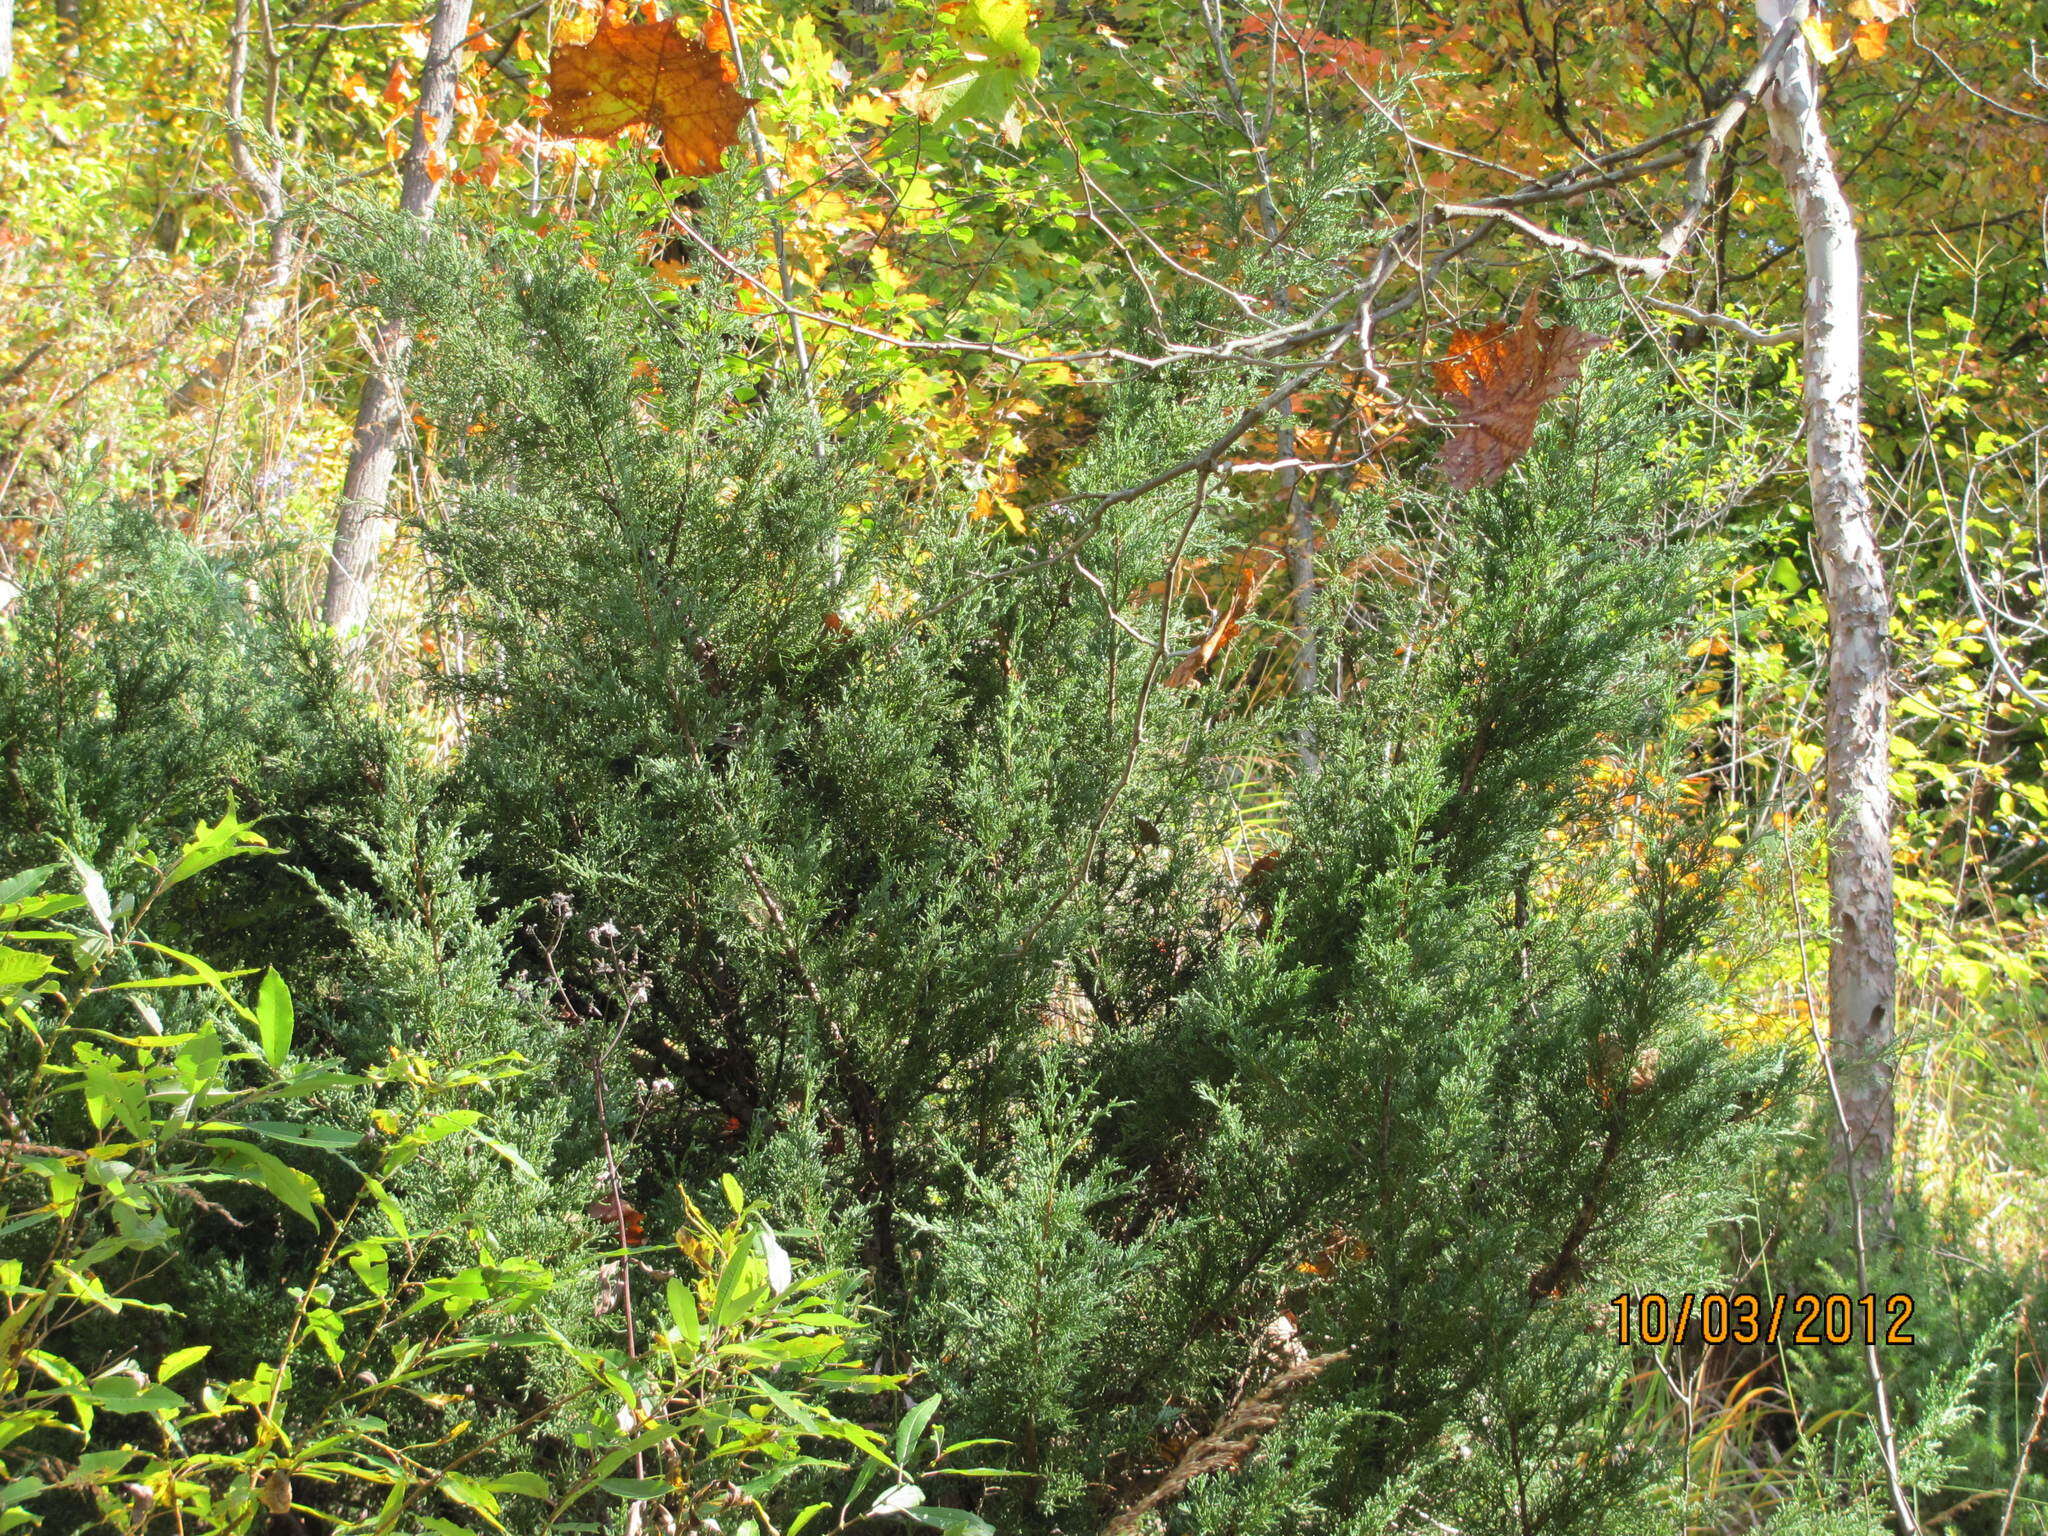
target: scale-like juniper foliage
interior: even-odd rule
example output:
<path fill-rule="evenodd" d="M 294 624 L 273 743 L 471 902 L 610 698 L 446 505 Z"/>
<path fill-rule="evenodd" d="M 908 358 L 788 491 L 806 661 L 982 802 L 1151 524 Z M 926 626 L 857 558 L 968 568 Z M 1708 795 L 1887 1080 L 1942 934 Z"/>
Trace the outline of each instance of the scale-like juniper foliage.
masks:
<path fill-rule="evenodd" d="M 1704 1030 L 1696 964 L 1736 865 L 1658 744 L 1687 563 L 1660 534 L 1680 476 L 1658 466 L 1649 396 L 1618 375 L 1594 382 L 1502 486 L 1452 503 L 1414 486 L 1346 514 L 1406 551 L 1353 596 L 1378 629 L 1342 638 L 1343 697 L 1252 724 L 1218 715 L 1210 690 L 1160 686 L 1203 618 L 1132 594 L 1241 538 L 1227 477 L 1187 474 L 1135 499 L 1100 499 L 1197 451 L 1268 378 L 1186 366 L 1126 383 L 1028 543 L 993 534 L 947 507 L 906 507 L 838 410 L 865 380 L 783 369 L 719 285 L 660 281 L 623 219 L 590 251 L 520 233 L 369 231 L 379 297 L 428 337 L 415 397 L 455 451 L 446 514 L 425 531 L 442 592 L 471 641 L 447 677 L 470 733 L 456 788 L 502 900 L 521 907 L 558 892 L 621 934 L 556 956 L 578 1011 L 626 1031 L 643 1090 L 628 1178 L 643 1201 L 745 1158 L 832 1250 L 864 1263 L 900 1355 L 948 1387 L 951 1428 L 1004 1438 L 1019 1480 L 990 1484 L 978 1506 L 1004 1530 L 1085 1530 L 1162 1483 L 1182 1453 L 1304 1355 L 1328 1354 L 1239 1473 L 1196 1479 L 1158 1506 L 1169 1527 L 1213 1532 L 1365 1530 L 1406 1504 L 1467 1532 L 1603 1529 L 1649 1475 L 1626 1451 L 1604 1303 L 1618 1288 L 1669 1279 L 1729 1196 L 1724 1182 L 1771 1075 Z M 1224 788 L 1246 760 L 1308 740 L 1322 766 L 1298 783 L 1281 846 L 1253 864 L 1225 855 Z"/>

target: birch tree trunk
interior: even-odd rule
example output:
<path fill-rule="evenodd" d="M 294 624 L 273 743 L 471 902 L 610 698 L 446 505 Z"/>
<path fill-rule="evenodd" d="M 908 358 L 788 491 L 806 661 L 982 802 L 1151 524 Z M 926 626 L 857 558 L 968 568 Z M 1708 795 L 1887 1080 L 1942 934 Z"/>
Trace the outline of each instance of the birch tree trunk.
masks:
<path fill-rule="evenodd" d="M 14 59 L 13 44 L 14 20 L 14 0 L 0 0 L 0 83 L 11 77 Z"/>
<path fill-rule="evenodd" d="M 1830 616 L 1825 756 L 1830 842 L 1829 1038 L 1840 1102 L 1835 1157 L 1858 1202 L 1889 1226 L 1894 1132 L 1895 949 L 1889 752 L 1888 643 L 1890 600 L 1868 492 L 1861 421 L 1858 233 L 1830 153 L 1810 52 L 1801 38 L 1782 53 L 1765 97 L 1773 160 L 1784 179 L 1801 231 L 1805 273 L 1802 355 L 1804 425 L 1816 539 Z M 1805 15 L 1807 0 L 1756 0 L 1766 37 Z"/>
<path fill-rule="evenodd" d="M 368 612 L 381 545 L 389 526 L 387 507 L 403 424 L 401 378 L 410 338 L 403 323 L 393 320 L 380 325 L 371 348 L 371 367 L 359 405 L 350 460 L 339 500 L 321 619 L 344 636 L 359 631 Z M 402 164 L 401 209 L 424 223 L 431 219 L 445 171 L 445 150 L 453 120 L 460 53 L 470 28 L 471 0 L 440 0 L 433 17 L 410 146 Z"/>

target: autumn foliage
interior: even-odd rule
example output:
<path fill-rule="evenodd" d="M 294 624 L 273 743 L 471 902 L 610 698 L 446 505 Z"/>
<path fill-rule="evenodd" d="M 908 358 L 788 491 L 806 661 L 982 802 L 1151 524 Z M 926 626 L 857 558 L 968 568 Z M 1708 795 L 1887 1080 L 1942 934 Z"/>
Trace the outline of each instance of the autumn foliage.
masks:
<path fill-rule="evenodd" d="M 741 122 L 755 101 L 734 89 L 738 75 L 722 20 L 712 19 L 701 40 L 687 36 L 676 19 L 630 21 L 608 8 L 589 42 L 557 44 L 549 69 L 550 105 L 542 129 L 554 136 L 604 139 L 638 126 L 659 131 L 663 161 L 677 174 L 708 177 L 721 171 L 724 152 L 736 143 Z"/>
<path fill-rule="evenodd" d="M 1543 326 L 1537 319 L 1539 294 L 1532 291 L 1514 328 L 1497 321 L 1477 330 L 1454 331 L 1446 358 L 1435 367 L 1438 390 L 1458 408 L 1453 434 L 1440 460 L 1446 479 L 1454 490 L 1469 490 L 1496 482 L 1532 446 L 1537 419 L 1544 404 L 1563 393 L 1579 376 L 1584 360 L 1609 339 L 1565 325 Z"/>

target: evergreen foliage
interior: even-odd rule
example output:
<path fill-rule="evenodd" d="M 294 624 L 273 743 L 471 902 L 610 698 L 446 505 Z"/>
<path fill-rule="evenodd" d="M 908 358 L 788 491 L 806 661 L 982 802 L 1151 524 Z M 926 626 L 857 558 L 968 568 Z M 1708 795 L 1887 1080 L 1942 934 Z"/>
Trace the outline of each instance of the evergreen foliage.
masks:
<path fill-rule="evenodd" d="M 2012 7 L 1862 2 L 1759 37 L 1746 7 L 1384 6 L 900 0 L 338 6 L 0 0 L 0 380 L 0 1536 L 526 1536 L 1601 1536 L 2045 1536 L 2048 898 L 2037 186 L 1980 166 L 2040 158 Z M 1615 1300 L 1733 1291 L 1760 1304 L 1911 1301 L 1911 1345 L 1680 1338 L 1615 1340 Z M 1827 89 L 1799 130 L 1850 176 L 1856 260 L 1795 277 L 1814 186 L 1765 153 L 1810 66 Z M 1829 1081 L 1894 1012 L 1876 1056 L 1900 1135 L 1860 1139 Z M 1820 1000 L 1864 945 L 1874 1010 Z"/>
<path fill-rule="evenodd" d="M 378 791 L 402 751 L 397 737 L 344 682 L 327 643 L 286 618 L 271 589 L 276 568 L 260 550 L 217 559 L 136 506 L 107 501 L 90 481 L 79 482 L 71 509 L 39 530 L 38 555 L 0 625 L 0 868 L 43 863 L 59 843 L 112 869 L 136 851 L 174 849 L 189 827 L 231 803 L 292 851 L 292 863 L 331 880 L 361 877 L 348 837 L 375 821 Z M 338 935 L 307 908 L 304 883 L 274 859 L 238 860 L 220 869 L 216 898 L 202 905 L 173 894 L 158 919 L 161 938 L 224 963 L 297 964 L 330 951 Z"/>
<path fill-rule="evenodd" d="M 444 677 L 472 731 L 455 788 L 504 899 L 526 905 L 555 890 L 631 937 L 631 979 L 608 974 L 605 945 L 567 946 L 562 980 L 583 1013 L 627 1030 L 643 1075 L 675 1085 L 649 1105 L 631 1176 L 646 1199 L 673 1179 L 699 1187 L 744 1146 L 817 1221 L 850 1228 L 905 1357 L 933 1361 L 961 1426 L 1011 1441 L 1023 1481 L 992 1486 L 982 1509 L 1009 1529 L 1074 1529 L 1158 1479 L 1162 1449 L 1197 1436 L 1298 1349 L 1339 1350 L 1241 1484 L 1212 1479 L 1188 1517 L 1220 1529 L 1281 1498 L 1288 1529 L 1333 1529 L 1393 1487 L 1464 1530 L 1596 1530 L 1658 1470 L 1630 1451 L 1605 1298 L 1687 1273 L 1779 1069 L 1732 1053 L 1703 1027 L 1699 957 L 1741 862 L 1660 747 L 1687 555 L 1663 535 L 1685 466 L 1659 460 L 1649 398 L 1620 374 L 1598 385 L 1502 488 L 1448 504 L 1410 487 L 1378 521 L 1433 564 L 1426 586 L 1385 581 L 1383 637 L 1347 647 L 1347 701 L 1284 723 L 1312 735 L 1322 771 L 1301 784 L 1284 849 L 1237 880 L 1217 859 L 1219 786 L 1241 754 L 1292 739 L 1213 714 L 1203 689 L 1164 689 L 1158 644 L 1105 608 L 1182 556 L 1226 547 L 1235 501 L 1211 476 L 1097 506 L 1085 493 L 1134 483 L 1195 449 L 1259 379 L 1186 369 L 1128 383 L 1035 548 L 906 518 L 863 467 L 858 437 L 825 433 L 799 381 L 744 353 L 739 321 L 708 288 L 674 293 L 630 255 L 638 233 L 620 218 L 589 265 L 566 245 L 474 229 L 427 245 L 395 228 L 369 254 L 381 297 L 435 338 L 417 394 L 458 450 L 450 515 L 426 537 L 475 644 L 465 671 Z M 1179 607 L 1129 609 L 1176 651 L 1198 635 Z"/>
<path fill-rule="evenodd" d="M 866 380 L 786 369 L 722 288 L 664 279 L 625 199 L 585 239 L 331 211 L 329 237 L 423 341 L 408 397 L 445 443 L 446 514 L 421 527 L 443 631 L 466 641 L 428 681 L 462 727 L 454 762 L 432 769 L 341 685 L 331 656 L 136 514 L 87 512 L 60 528 L 7 630 L 0 710 L 55 719 L 14 754 L 12 850 L 87 849 L 144 894 L 121 909 L 120 976 L 157 987 L 139 918 L 290 959 L 305 1093 L 256 1124 L 276 1152 L 219 1154 L 249 1188 L 224 1192 L 129 1290 L 165 1354 L 216 1331 L 228 1393 L 291 1365 L 290 1423 L 350 1447 L 324 1511 L 351 1532 L 398 1531 L 420 1501 L 499 1519 L 505 1497 L 554 1500 L 536 1529 L 575 1529 L 581 1499 L 660 1500 L 691 1521 L 743 1503 L 782 1531 L 802 1509 L 963 1532 L 1368 1536 L 1415 1516 L 1472 1534 L 1633 1530 L 1670 1488 L 1609 1331 L 1612 1295 L 1712 1286 L 1709 1243 L 1797 1085 L 1790 1066 L 1709 1029 L 1705 971 L 1749 851 L 1689 768 L 1669 682 L 1694 584 L 1682 500 L 1699 475 L 1668 443 L 1654 392 L 1607 360 L 1499 486 L 1459 496 L 1399 481 L 1350 492 L 1327 556 L 1329 655 L 1342 695 L 1243 714 L 1221 688 L 1168 677 L 1212 621 L 1184 599 L 1182 573 L 1241 547 L 1257 503 L 1200 455 L 1270 377 L 1212 360 L 1133 374 L 1028 540 L 899 496 L 837 404 Z M 292 845 L 222 870 L 225 904 L 182 908 L 156 847 L 201 796 L 232 791 Z M 1932 1488 L 1967 1428 L 1972 1355 L 1914 1384 L 1931 1408 L 1910 1475 Z M 379 1434 L 444 1448 L 454 1404 L 479 1450 L 404 1471 L 381 1509 L 359 1487 L 383 1475 L 360 1416 L 366 1391 Z M 1246 770 L 1289 775 L 1285 816 L 1248 839 L 1232 799 Z M 35 1096 L 42 1138 L 86 1149 L 102 1126 L 65 1097 Z M 161 1019 L 234 1035 L 214 996 L 195 992 Z M 464 1362 L 462 1393 L 396 1389 L 425 1361 Z M 753 205 L 726 187 L 699 217 L 738 242 Z M 233 1093 L 263 1097 L 270 1046 L 231 1058 Z M 50 989 L 65 1020 L 98 1030 L 107 996 Z M 1824 1502 L 1782 1513 L 1788 1532 L 1850 1516 Z M 74 1336 L 112 1358 L 119 1312 Z M 218 1529 L 255 1510 L 215 1480 Z M 1227 321 L 1219 304 L 1186 304 L 1189 333 Z M 259 1434 L 234 1475 L 287 1453 Z M 877 1365 L 846 1353 L 873 1326 Z M 1313 220 L 1289 260 L 1315 262 Z"/>

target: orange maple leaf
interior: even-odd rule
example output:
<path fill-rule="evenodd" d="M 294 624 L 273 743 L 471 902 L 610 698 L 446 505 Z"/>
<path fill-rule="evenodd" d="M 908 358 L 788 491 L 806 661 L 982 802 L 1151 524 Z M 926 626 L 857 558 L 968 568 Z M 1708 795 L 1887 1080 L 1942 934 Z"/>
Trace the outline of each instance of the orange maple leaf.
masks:
<path fill-rule="evenodd" d="M 549 65 L 550 102 L 542 130 L 558 137 L 609 138 L 641 124 L 661 130 L 663 158 L 677 174 L 707 176 L 721 171 L 723 152 L 736 143 L 740 124 L 755 99 L 740 95 L 732 86 L 738 75 L 730 56 L 717 45 L 729 42 L 721 25 L 703 41 L 684 36 L 676 20 L 626 21 L 608 9 L 588 43 L 556 45 Z"/>
<path fill-rule="evenodd" d="M 1476 331 L 1458 330 L 1451 338 L 1446 358 L 1434 368 L 1438 389 L 1459 409 L 1453 434 L 1442 455 L 1442 466 L 1452 490 L 1467 490 L 1495 482 L 1530 448 L 1540 408 L 1578 379 L 1584 359 L 1610 339 L 1566 325 L 1544 326 L 1537 321 L 1538 295 L 1532 291 L 1515 328 L 1497 321 Z"/>

